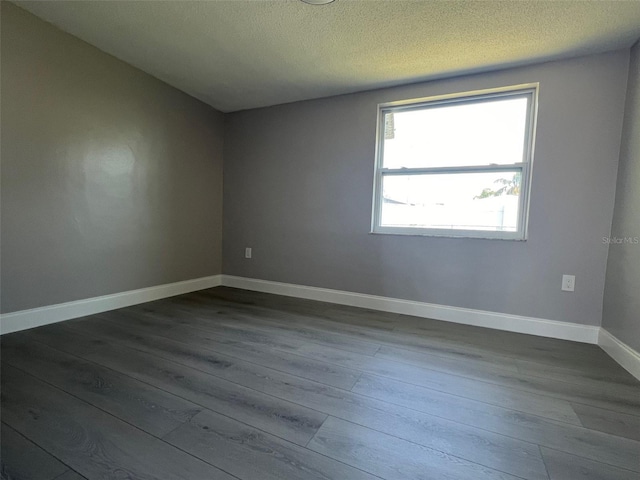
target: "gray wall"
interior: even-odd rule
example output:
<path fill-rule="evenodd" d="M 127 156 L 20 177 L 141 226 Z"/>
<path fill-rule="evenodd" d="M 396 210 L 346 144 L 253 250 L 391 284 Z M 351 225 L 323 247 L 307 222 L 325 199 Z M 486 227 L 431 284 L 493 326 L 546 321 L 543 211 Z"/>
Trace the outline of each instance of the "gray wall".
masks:
<path fill-rule="evenodd" d="M 601 323 L 607 247 L 602 241 L 611 227 L 629 57 L 625 51 L 491 73 L 240 112 L 226 116 L 225 150 L 223 271 L 227 274 L 380 295 L 420 301 L 594 325 Z M 370 227 L 377 103 L 537 81 L 541 82 L 538 129 L 533 176 L 529 237 L 527 242 L 378 235 L 369 234 Z M 577 275 L 575 294 L 560 291 L 562 273 Z M 253 247 L 253 260 L 243 259 L 245 246 Z"/>
<path fill-rule="evenodd" d="M 603 327 L 636 350 L 640 352 L 640 242 L 640 186 L 640 43 L 636 43 L 632 51 L 619 167 L 614 214 L 611 235 L 620 239 L 631 238 L 631 243 L 611 243 L 609 250 L 604 301 Z"/>
<path fill-rule="evenodd" d="M 53 27 L 9 3 L 1 1 L 2 85 L 1 202 L 2 312 L 9 312 L 221 273 L 222 167 L 223 115 L 183 93 Z"/>

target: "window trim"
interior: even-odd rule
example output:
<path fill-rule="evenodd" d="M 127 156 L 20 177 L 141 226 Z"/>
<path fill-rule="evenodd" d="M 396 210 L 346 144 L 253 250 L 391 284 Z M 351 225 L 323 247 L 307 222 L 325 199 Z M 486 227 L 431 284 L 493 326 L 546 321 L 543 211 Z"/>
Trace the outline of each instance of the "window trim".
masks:
<path fill-rule="evenodd" d="M 371 229 L 370 234 L 381 234 L 423 236 L 455 238 L 475 238 L 525 241 L 528 237 L 528 225 L 532 170 L 534 155 L 538 105 L 539 83 L 532 83 L 428 97 L 381 103 L 377 107 L 376 141 Z M 496 98 L 524 96 L 529 95 L 529 103 L 525 129 L 525 147 L 522 161 L 514 164 L 469 166 L 410 168 L 389 169 L 382 166 L 384 149 L 385 113 L 407 111 L 424 108 L 426 106 L 476 103 Z M 457 173 L 501 171 L 515 171 L 522 171 L 521 191 L 518 210 L 518 228 L 515 232 L 480 230 L 424 228 L 414 227 L 393 227 L 380 225 L 383 200 L 382 189 L 382 180 L 384 175 L 407 175 Z"/>

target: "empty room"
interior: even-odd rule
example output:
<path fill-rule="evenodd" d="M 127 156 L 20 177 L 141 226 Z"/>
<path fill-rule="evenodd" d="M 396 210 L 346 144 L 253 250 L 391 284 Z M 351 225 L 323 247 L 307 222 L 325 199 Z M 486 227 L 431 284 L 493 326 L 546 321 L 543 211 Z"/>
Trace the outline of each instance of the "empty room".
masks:
<path fill-rule="evenodd" d="M 640 0 L 445 0 L 0 1 L 0 422 L 1 479 L 15 480 L 640 480 Z"/>

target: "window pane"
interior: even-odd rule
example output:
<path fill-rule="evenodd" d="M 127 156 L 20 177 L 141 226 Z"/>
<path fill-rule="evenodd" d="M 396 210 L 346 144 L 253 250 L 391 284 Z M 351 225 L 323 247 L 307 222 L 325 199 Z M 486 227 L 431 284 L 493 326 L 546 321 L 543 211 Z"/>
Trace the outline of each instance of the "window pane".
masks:
<path fill-rule="evenodd" d="M 385 113 L 383 144 L 383 168 L 401 168 L 467 166 L 498 164 L 512 164 L 524 161 L 525 138 L 528 100 L 528 96 L 520 96 L 470 103 L 450 104 L 405 111 L 389 112 Z"/>
<path fill-rule="evenodd" d="M 416 175 L 383 175 L 383 195 L 380 226 L 444 229 L 452 229 L 517 232 L 521 176 L 521 172 L 516 170 L 507 172 L 492 172 Z"/>

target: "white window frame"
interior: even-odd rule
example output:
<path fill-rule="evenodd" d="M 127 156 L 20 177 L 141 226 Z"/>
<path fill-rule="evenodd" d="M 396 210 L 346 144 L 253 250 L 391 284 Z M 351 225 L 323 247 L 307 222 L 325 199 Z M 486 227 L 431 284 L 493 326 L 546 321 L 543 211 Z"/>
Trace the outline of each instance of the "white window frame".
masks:
<path fill-rule="evenodd" d="M 378 116 L 376 138 L 376 157 L 374 177 L 374 188 L 371 233 L 382 234 L 499 239 L 512 240 L 527 240 L 528 220 L 537 115 L 539 83 L 519 85 L 430 97 L 378 104 Z M 507 97 L 528 97 L 528 110 L 525 134 L 525 143 L 522 162 L 500 165 L 412 168 L 383 168 L 384 148 L 385 114 L 389 112 L 399 112 L 427 108 L 433 106 L 451 104 L 466 104 Z M 405 175 L 486 172 L 515 171 L 521 171 L 521 187 L 518 211 L 518 227 L 516 232 L 461 229 L 450 229 L 382 226 L 380 222 L 383 202 L 382 184 L 384 176 L 395 175 Z"/>

